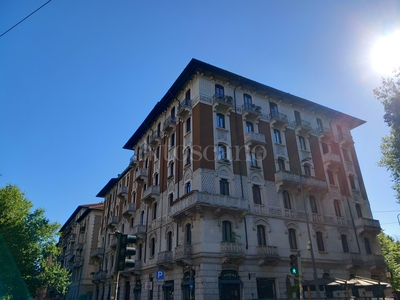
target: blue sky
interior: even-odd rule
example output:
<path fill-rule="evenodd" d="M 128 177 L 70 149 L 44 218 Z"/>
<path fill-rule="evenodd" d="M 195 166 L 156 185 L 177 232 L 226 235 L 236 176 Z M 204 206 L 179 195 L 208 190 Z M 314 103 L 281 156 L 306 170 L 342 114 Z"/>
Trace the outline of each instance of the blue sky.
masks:
<path fill-rule="evenodd" d="M 379 159 L 381 138 L 390 132 L 383 120 L 383 107 L 373 96 L 372 90 L 379 85 L 381 74 L 372 68 L 370 53 L 376 40 L 400 28 L 400 1 L 377 1 L 284 1 L 253 0 L 247 1 L 214 1 L 67 0 L 54 0 L 0 38 L 0 183 L 0 188 L 9 183 L 18 185 L 37 208 L 44 208 L 49 219 L 63 224 L 78 205 L 103 201 L 95 196 L 109 180 L 124 171 L 133 152 L 122 148 L 156 103 L 166 92 L 192 57 L 262 83 L 360 118 L 368 122 L 352 131 L 372 211 L 388 235 L 400 237 L 400 227 L 396 216 L 400 214 L 400 206 L 396 201 L 389 172 L 376 165 Z M 1 0 L 0 5 L 0 35 L 47 1 L 43 0 Z"/>

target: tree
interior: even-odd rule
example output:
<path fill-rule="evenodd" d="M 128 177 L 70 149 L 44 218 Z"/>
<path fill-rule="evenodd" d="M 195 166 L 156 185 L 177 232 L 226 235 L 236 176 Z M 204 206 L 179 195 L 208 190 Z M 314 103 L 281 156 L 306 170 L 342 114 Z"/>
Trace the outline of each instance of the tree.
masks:
<path fill-rule="evenodd" d="M 397 193 L 396 198 L 400 204 L 400 68 L 393 72 L 393 76 L 388 78 L 382 78 L 381 86 L 375 89 L 374 92 L 375 97 L 383 104 L 385 113 L 384 116 L 384 120 L 390 128 L 390 134 L 382 138 L 381 150 L 382 156 L 379 162 L 379 165 L 387 168 L 390 172 L 394 183 L 393 188 Z"/>
<path fill-rule="evenodd" d="M 383 256 L 384 256 L 387 267 L 388 272 L 390 272 L 392 277 L 391 280 L 391 284 L 394 290 L 400 290 L 400 241 L 398 240 L 396 241 L 391 237 L 382 232 L 378 235 L 380 242 Z"/>
<path fill-rule="evenodd" d="M 44 209 L 37 209 L 31 212 L 33 206 L 32 202 L 27 199 L 17 186 L 13 185 L 8 185 L 0 190 L 0 265 L 3 269 L 0 273 L 0 298 L 28 299 L 35 295 L 37 291 L 46 287 L 55 289 L 59 293 L 65 293 L 66 289 L 69 284 L 69 273 L 64 269 L 62 269 L 59 263 L 51 260 L 59 254 L 59 250 L 56 246 L 56 238 L 60 225 L 57 223 L 51 223 L 44 215 Z"/>

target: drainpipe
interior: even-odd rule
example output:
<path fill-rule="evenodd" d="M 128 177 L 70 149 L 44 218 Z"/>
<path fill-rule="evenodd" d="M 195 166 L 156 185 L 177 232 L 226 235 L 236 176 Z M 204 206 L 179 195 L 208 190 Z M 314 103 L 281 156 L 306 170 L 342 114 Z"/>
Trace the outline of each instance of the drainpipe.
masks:
<path fill-rule="evenodd" d="M 235 119 L 235 125 L 236 137 L 237 141 L 239 141 L 238 134 L 238 118 L 237 111 L 236 94 L 236 90 L 240 83 L 241 78 L 240 76 L 238 82 L 236 85 L 234 89 L 234 99 Z M 238 154 L 239 160 L 239 174 L 240 178 L 241 196 L 243 200 L 244 198 L 244 188 L 243 183 L 242 166 L 242 162 L 240 158 L 240 149 Z M 246 218 L 244 215 L 243 220 L 244 218 L 245 235 L 246 245 L 246 249 L 248 249 L 248 238 L 247 227 Z"/>

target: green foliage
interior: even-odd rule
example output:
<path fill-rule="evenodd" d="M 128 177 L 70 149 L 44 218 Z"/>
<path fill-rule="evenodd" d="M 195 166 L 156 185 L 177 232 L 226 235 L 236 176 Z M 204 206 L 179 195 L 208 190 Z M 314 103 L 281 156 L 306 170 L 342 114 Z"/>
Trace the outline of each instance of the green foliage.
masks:
<path fill-rule="evenodd" d="M 5 271 L 0 272 L 0 298 L 14 298 L 29 299 L 31 294 L 33 297 L 37 291 L 47 287 L 53 288 L 60 293 L 65 293 L 68 283 L 69 274 L 57 263 L 49 264 L 49 259 L 58 256 L 58 250 L 56 246 L 56 238 L 60 225 L 56 223 L 51 223 L 44 215 L 44 209 L 37 209 L 31 212 L 33 206 L 32 202 L 25 198 L 24 195 L 16 185 L 8 185 L 0 190 L 0 264 Z"/>
<path fill-rule="evenodd" d="M 382 158 L 379 162 L 379 165 L 387 168 L 390 172 L 394 183 L 393 188 L 397 194 L 397 199 L 400 203 L 400 68 L 395 70 L 392 77 L 388 78 L 382 78 L 381 86 L 375 89 L 374 92 L 375 97 L 383 104 L 385 113 L 384 116 L 384 120 L 390 128 L 390 132 L 389 136 L 383 137 L 381 147 Z"/>
<path fill-rule="evenodd" d="M 378 235 L 382 249 L 382 253 L 385 258 L 386 263 L 388 272 L 390 272 L 392 277 L 391 282 L 393 289 L 400 290 L 400 242 L 398 239 L 397 241 L 382 232 Z"/>

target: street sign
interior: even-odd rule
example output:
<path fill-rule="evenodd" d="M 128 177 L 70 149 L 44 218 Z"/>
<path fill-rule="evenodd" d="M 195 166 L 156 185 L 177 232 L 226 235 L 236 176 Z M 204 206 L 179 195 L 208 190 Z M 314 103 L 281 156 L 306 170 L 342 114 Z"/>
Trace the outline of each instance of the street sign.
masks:
<path fill-rule="evenodd" d="M 149 282 L 145 282 L 145 290 L 152 290 L 152 283 L 150 280 Z"/>
<path fill-rule="evenodd" d="M 162 280 L 163 282 L 164 278 L 164 270 L 157 270 L 156 273 L 156 280 Z"/>

